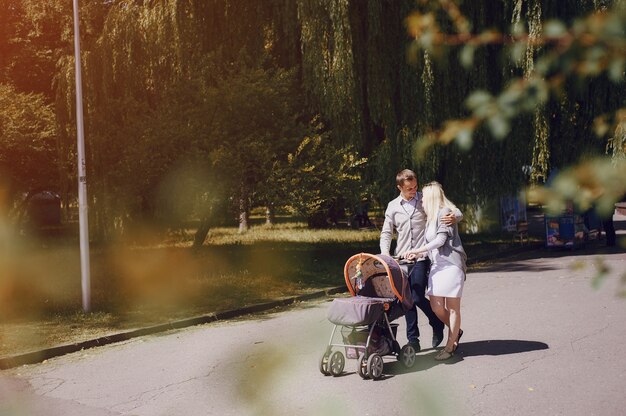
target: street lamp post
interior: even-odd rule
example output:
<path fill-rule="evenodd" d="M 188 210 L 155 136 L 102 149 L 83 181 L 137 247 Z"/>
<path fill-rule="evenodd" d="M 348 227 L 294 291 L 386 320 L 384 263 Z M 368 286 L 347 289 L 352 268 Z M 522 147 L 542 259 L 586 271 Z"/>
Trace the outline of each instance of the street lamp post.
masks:
<path fill-rule="evenodd" d="M 76 103 L 77 137 L 78 169 L 79 222 L 80 246 L 81 274 L 82 300 L 82 304 L 84 312 L 90 312 L 90 269 L 89 246 L 88 212 L 87 195 L 87 184 L 84 141 L 83 107 L 82 98 L 82 83 L 80 49 L 79 17 L 78 6 L 78 0 L 73 0 L 74 31 L 75 63 Z"/>

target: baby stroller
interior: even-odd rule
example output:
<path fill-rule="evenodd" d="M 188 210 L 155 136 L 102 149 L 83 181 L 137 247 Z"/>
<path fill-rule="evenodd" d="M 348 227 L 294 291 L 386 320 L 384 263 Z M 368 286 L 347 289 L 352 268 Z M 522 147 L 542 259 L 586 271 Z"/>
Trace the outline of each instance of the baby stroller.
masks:
<path fill-rule="evenodd" d="M 353 256 L 347 261 L 344 270 L 345 281 L 352 297 L 334 299 L 327 313 L 328 320 L 334 324 L 328 345 L 320 361 L 319 367 L 322 374 L 337 376 L 343 373 L 346 358 L 340 349 L 333 352 L 333 347 L 345 349 L 345 356 L 357 360 L 357 372 L 364 379 L 379 379 L 383 372 L 383 355 L 393 355 L 408 369 L 415 363 L 415 349 L 409 343 L 401 348 L 396 340 L 397 324 L 390 323 L 405 314 L 413 305 L 407 276 L 402 271 L 398 262 L 389 256 L 361 253 Z M 338 331 L 341 335 L 341 342 L 333 342 Z"/>

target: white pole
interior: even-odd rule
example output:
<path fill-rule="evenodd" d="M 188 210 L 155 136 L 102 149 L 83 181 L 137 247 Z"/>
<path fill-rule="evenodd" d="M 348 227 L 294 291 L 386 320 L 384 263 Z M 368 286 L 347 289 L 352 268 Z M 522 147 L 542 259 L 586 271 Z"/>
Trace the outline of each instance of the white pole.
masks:
<path fill-rule="evenodd" d="M 90 269 L 89 246 L 88 212 L 87 195 L 87 184 L 84 142 L 83 106 L 82 99 L 82 83 L 80 49 L 79 18 L 78 7 L 78 0 L 73 0 L 74 24 L 75 66 L 76 100 L 77 140 L 78 168 L 79 221 L 80 245 L 81 272 L 82 304 L 84 312 L 90 312 Z"/>

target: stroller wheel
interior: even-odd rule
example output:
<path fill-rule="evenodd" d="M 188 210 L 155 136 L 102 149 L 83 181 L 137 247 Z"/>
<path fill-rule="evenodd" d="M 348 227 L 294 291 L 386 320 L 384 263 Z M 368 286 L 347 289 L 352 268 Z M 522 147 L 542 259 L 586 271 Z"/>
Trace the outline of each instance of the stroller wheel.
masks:
<path fill-rule="evenodd" d="M 326 351 L 321 358 L 319 366 L 320 371 L 323 375 L 327 376 L 331 375 L 330 371 L 329 371 L 328 367 L 330 352 Z"/>
<path fill-rule="evenodd" d="M 367 366 L 368 376 L 375 380 L 379 379 L 382 375 L 383 371 L 383 360 L 381 356 L 377 353 L 373 353 L 368 359 Z"/>
<path fill-rule="evenodd" d="M 339 376 L 343 372 L 345 363 L 345 359 L 343 355 L 340 351 L 336 351 L 331 354 L 328 365 L 328 369 L 333 376 Z"/>
<path fill-rule="evenodd" d="M 365 355 L 361 355 L 358 361 L 357 367 L 357 371 L 360 377 L 364 379 L 368 379 L 369 378 L 368 374 L 367 365 L 367 358 Z"/>
<path fill-rule="evenodd" d="M 411 368 L 414 364 L 416 360 L 416 354 L 415 350 L 413 346 L 407 343 L 402 349 L 397 359 L 403 364 L 405 368 Z"/>

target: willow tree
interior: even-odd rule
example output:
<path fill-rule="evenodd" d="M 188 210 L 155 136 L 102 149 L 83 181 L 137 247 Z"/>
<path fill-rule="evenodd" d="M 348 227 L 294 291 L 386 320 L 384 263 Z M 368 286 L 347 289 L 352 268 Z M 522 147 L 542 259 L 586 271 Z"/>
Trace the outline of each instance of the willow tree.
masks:
<path fill-rule="evenodd" d="M 297 73 L 299 58 L 299 27 L 292 23 L 297 20 L 295 5 L 290 1 L 252 2 L 236 0 L 195 1 L 160 0 L 152 2 L 110 2 L 110 8 L 98 38 L 89 44 L 85 56 L 85 95 L 91 194 L 94 202 L 92 211 L 98 231 L 104 237 L 114 229 L 130 222 L 159 214 L 159 190 L 174 167 L 189 159 L 197 162 L 198 154 L 204 154 L 209 170 L 219 170 L 219 165 L 212 156 L 217 148 L 236 149 L 241 137 L 226 137 L 218 131 L 229 123 L 245 128 L 247 119 L 238 117 L 238 109 L 223 105 L 227 97 L 218 95 L 218 91 L 231 92 L 233 67 L 241 66 L 266 73 Z M 59 76 L 60 96 L 57 105 L 61 114 L 71 115 L 71 62 L 69 59 Z M 276 113 L 278 131 L 294 117 Z M 280 148 L 281 133 L 276 132 L 274 149 Z M 257 102 L 255 113 L 262 114 L 264 102 Z M 264 142 L 267 132 L 259 132 L 259 143 Z M 223 197 L 236 197 L 241 191 Z M 225 179 L 230 176 L 228 171 L 222 175 Z"/>
<path fill-rule="evenodd" d="M 421 143 L 451 142 L 471 144 L 479 128 L 485 128 L 494 138 L 503 139 L 516 135 L 519 129 L 527 133 L 521 139 L 532 145 L 534 154 L 532 162 L 534 180 L 545 180 L 548 169 L 565 167 L 578 163 L 556 181 L 557 186 L 538 195 L 555 210 L 562 209 L 565 198 L 573 200 L 584 210 L 594 203 L 604 212 L 609 212 L 613 203 L 626 189 L 618 178 L 626 172 L 623 163 L 611 168 L 607 157 L 585 161 L 604 152 L 605 144 L 595 136 L 594 131 L 603 135 L 610 131 L 610 120 L 616 120 L 617 110 L 625 104 L 623 90 L 625 61 L 623 28 L 626 17 L 625 2 L 575 1 L 561 2 L 529 0 L 509 2 L 513 9 L 513 26 L 510 34 L 485 31 L 481 26 L 472 32 L 469 28 L 456 25 L 450 30 L 433 18 L 433 11 L 414 15 L 411 22 L 411 30 L 418 43 L 430 50 L 455 44 L 463 45 L 461 56 L 472 56 L 475 49 L 486 46 L 510 44 L 509 56 L 521 63 L 521 74 L 512 76 L 506 86 L 493 94 L 485 90 L 472 93 L 466 101 L 470 115 L 448 121 Z M 444 16 L 455 22 L 466 20 L 463 14 L 450 8 L 450 2 L 432 2 L 431 6 L 445 11 Z M 521 114 L 531 121 L 521 125 L 516 119 Z M 521 23 L 520 16 L 525 16 L 528 25 Z"/>
<path fill-rule="evenodd" d="M 386 199 L 385 189 L 392 191 L 395 171 L 412 165 L 424 180 L 435 179 L 442 181 L 459 202 L 481 202 L 491 197 L 514 192 L 525 184 L 527 168 L 532 165 L 532 180 L 544 181 L 550 169 L 571 164 L 583 155 L 598 154 L 605 146 L 593 138 L 590 119 L 619 105 L 620 95 L 606 74 L 582 85 L 575 77 L 567 76 L 559 92 L 544 99 L 537 74 L 553 49 L 542 45 L 545 31 L 554 29 L 556 19 L 567 26 L 595 10 L 600 10 L 616 2 L 583 0 L 554 1 L 525 0 L 457 2 L 445 1 L 344 1 L 315 0 L 298 2 L 302 34 L 302 66 L 303 80 L 312 102 L 337 132 L 336 140 L 356 144 L 364 156 L 370 157 L 370 179 L 380 199 Z M 501 91 L 507 92 L 502 100 L 513 100 L 510 110 L 519 118 L 493 116 L 473 128 L 445 121 L 470 116 Z M 404 20 L 416 10 L 422 17 L 423 33 L 404 32 Z M 534 88 L 526 101 L 528 109 L 515 104 L 518 79 Z M 455 141 L 451 146 L 436 144 L 425 149 L 419 137 L 431 137 L 444 129 L 448 133 L 444 141 Z M 412 145 L 417 142 L 418 157 L 413 157 Z M 412 65 L 404 58 L 407 46 Z M 483 95 L 470 95 L 475 91 L 485 91 Z"/>
<path fill-rule="evenodd" d="M 302 28 L 302 78 L 312 106 L 318 109 L 326 122 L 335 132 L 332 140 L 338 143 L 354 145 L 366 158 L 382 152 L 377 165 L 380 169 L 368 177 L 368 181 L 375 181 L 377 177 L 395 175 L 396 166 L 410 159 L 410 148 L 397 141 L 405 125 L 414 130 L 422 104 L 418 101 L 417 72 L 406 64 L 404 47 L 407 41 L 403 26 L 403 20 L 415 2 L 409 1 L 346 1 L 316 0 L 298 2 L 299 17 Z"/>
<path fill-rule="evenodd" d="M 434 130 L 444 121 L 464 114 L 463 100 L 472 90 L 482 88 L 494 91 L 502 87 L 508 76 L 492 63 L 498 59 L 499 48 L 480 51 L 473 56 L 473 64 L 468 71 L 457 61 L 448 57 L 458 53 L 462 47 L 457 46 L 442 54 L 408 49 L 411 45 L 411 36 L 405 31 L 405 20 L 417 6 L 426 9 L 432 6 L 429 2 L 399 1 L 340 1 L 316 0 L 298 2 L 299 17 L 302 27 L 302 74 L 311 102 L 335 131 L 334 140 L 355 145 L 370 161 L 368 180 L 370 190 L 382 204 L 394 192 L 393 179 L 397 170 L 412 166 L 424 180 L 437 179 L 443 182 L 460 203 L 515 190 L 523 180 L 522 164 L 530 164 L 531 152 L 525 141 L 506 140 L 494 146 L 483 131 L 479 134 L 472 148 L 435 146 L 422 158 L 414 157 L 414 144 L 417 138 Z M 511 2 L 481 2 L 463 2 L 468 24 L 478 27 L 506 28 L 510 24 L 511 12 L 506 6 Z M 445 16 L 441 12 L 438 18 L 442 21 Z"/>
<path fill-rule="evenodd" d="M 236 65 L 270 74 L 288 70 L 302 86 L 306 96 L 301 101 L 309 115 L 318 114 L 329 131 L 328 144 L 355 148 L 370 163 L 363 187 L 382 203 L 392 196 L 395 171 L 408 166 L 418 171 L 423 180 L 439 179 L 459 202 L 473 202 L 517 190 L 525 180 L 522 167 L 532 164 L 539 175 L 551 164 L 568 163 L 590 141 L 585 132 L 567 121 L 574 120 L 588 126 L 589 115 L 603 108 L 597 93 L 611 84 L 600 80 L 584 91 L 575 90 L 575 81 L 568 81 L 567 93 L 548 101 L 535 94 L 531 111 L 519 121 L 494 116 L 470 131 L 461 124 L 445 124 L 448 119 L 467 117 L 490 102 L 500 90 L 513 91 L 507 85 L 519 78 L 540 86 L 534 65 L 546 52 L 540 43 L 527 48 L 510 47 L 517 60 L 508 61 L 509 45 L 505 41 L 485 42 L 491 32 L 508 33 L 510 26 L 524 28 L 523 36 L 532 37 L 543 29 L 546 20 L 556 16 L 568 21 L 602 4 L 585 0 L 564 2 L 523 0 L 462 2 L 459 9 L 454 2 L 397 0 L 276 0 L 256 2 L 241 0 L 160 0 L 149 2 L 106 1 L 109 9 L 98 36 L 88 41 L 84 58 L 89 167 L 96 221 L 104 234 L 115 225 L 158 210 L 155 194 L 174 167 L 203 153 L 208 168 L 220 170 L 211 153 L 215 148 L 234 149 L 225 137 L 216 143 L 218 125 L 227 126 L 239 117 L 228 118 L 228 109 L 220 105 L 220 91 L 228 91 L 229 76 L 236 83 Z M 65 59 L 59 72 L 57 110 L 64 134 L 71 137 L 73 95 L 71 59 Z M 427 31 L 452 32 L 454 41 L 441 49 L 414 42 L 416 34 L 405 30 L 414 21 L 409 17 L 415 9 L 430 19 Z M 433 136 L 443 125 L 457 129 L 453 146 L 433 145 L 415 158 L 417 138 Z M 226 187 L 234 190 L 224 199 L 235 198 L 244 193 L 260 198 L 261 192 L 242 192 L 240 185 Z M 562 147 L 560 137 L 574 135 L 577 145 Z M 466 103 L 465 99 L 474 90 L 482 91 Z M 499 140 L 493 143 L 489 137 L 494 131 Z M 260 131 L 259 143 L 269 143 Z"/>
<path fill-rule="evenodd" d="M 72 4 L 62 0 L 1 0 L 0 5 L 0 82 L 12 85 L 17 94 L 35 94 L 47 105 L 54 106 L 57 126 L 52 137 L 56 150 L 51 156 L 58 167 L 58 174 L 50 176 L 42 183 L 32 183 L 37 187 L 47 186 L 61 193 L 66 209 L 70 202 L 70 184 L 75 183 L 76 169 L 72 169 L 76 159 L 72 150 L 75 145 L 75 135 L 65 120 L 65 106 L 57 106 L 55 103 L 59 89 L 58 70 L 66 67 L 73 52 L 72 21 Z M 97 31 L 110 2 L 102 0 L 85 3 L 82 7 L 83 25 L 81 32 L 88 38 Z M 37 153 L 37 146 L 33 141 L 31 150 Z"/>
<path fill-rule="evenodd" d="M 56 130 L 54 113 L 51 105 L 47 103 L 43 94 L 28 93 L 19 93 L 13 86 L 6 84 L 0 84 L 0 178 L 0 191 L 2 195 L 2 205 L 8 205 L 0 208 L 4 214 L 18 200 L 20 195 L 38 190 L 55 188 L 56 159 L 54 142 Z"/>

